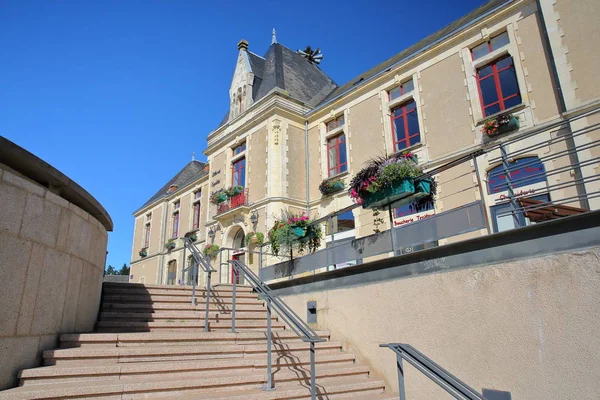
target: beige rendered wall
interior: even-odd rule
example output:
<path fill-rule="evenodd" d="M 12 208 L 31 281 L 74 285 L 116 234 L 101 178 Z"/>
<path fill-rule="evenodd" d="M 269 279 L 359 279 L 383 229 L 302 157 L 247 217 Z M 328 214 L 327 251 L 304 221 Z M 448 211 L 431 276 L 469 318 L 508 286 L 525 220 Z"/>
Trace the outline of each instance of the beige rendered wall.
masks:
<path fill-rule="evenodd" d="M 106 229 L 94 218 L 81 209 L 0 163 L 0 304 L 0 366 L 0 390 L 17 384 L 16 377 L 19 370 L 39 365 L 42 351 L 54 348 L 59 334 L 65 332 L 88 332 L 92 330 L 97 316 L 106 253 L 107 235 Z"/>
<path fill-rule="evenodd" d="M 597 71 L 597 67 L 600 62 L 600 54 L 597 50 L 597 45 L 600 41 L 600 30 L 597 23 L 600 19 L 600 3 L 596 0 L 558 0 L 554 2 L 555 17 L 558 21 L 558 25 L 561 32 L 561 37 L 570 70 L 570 74 L 574 91 L 579 104 L 584 104 L 591 100 L 600 98 L 600 77 Z"/>
<path fill-rule="evenodd" d="M 469 103 L 467 99 L 467 89 L 465 85 L 465 77 L 462 71 L 462 62 L 457 52 L 421 72 L 421 78 L 419 82 L 422 86 L 421 98 L 424 104 L 422 108 L 422 115 L 425 127 L 421 127 L 421 133 L 425 138 L 430 157 L 434 159 L 449 153 L 456 152 L 463 148 L 474 144 L 475 135 L 471 129 L 472 119 L 469 113 Z"/>
<path fill-rule="evenodd" d="M 349 153 L 349 165 L 351 173 L 355 173 L 361 170 L 364 163 L 371 158 L 383 155 L 385 154 L 385 142 L 382 122 L 381 103 L 377 94 L 374 92 L 372 96 L 350 108 L 348 115 L 348 126 L 349 132 L 347 139 L 350 146 Z M 327 159 L 322 162 L 327 163 Z"/>
<path fill-rule="evenodd" d="M 534 116 L 537 121 L 543 121 L 557 117 L 559 112 L 548 62 L 543 46 L 541 26 L 537 13 L 533 13 L 518 21 L 518 28 L 516 32 L 519 42 L 519 49 L 522 53 L 522 60 L 523 68 L 527 71 L 526 80 L 529 88 L 522 88 L 521 91 L 529 90 L 529 95 Z"/>
<path fill-rule="evenodd" d="M 306 202 L 306 180 L 305 157 L 305 137 L 304 130 L 290 124 L 287 131 L 287 191 L 288 197 Z"/>
<path fill-rule="evenodd" d="M 249 190 L 249 202 L 255 202 L 266 197 L 266 188 L 267 174 L 268 172 L 266 167 L 267 149 L 267 137 L 268 135 L 266 127 L 264 127 L 255 132 L 250 135 L 248 140 L 247 161 L 247 179 Z"/>
<path fill-rule="evenodd" d="M 309 129 L 309 190 L 310 200 L 312 201 L 322 198 L 318 188 L 323 178 L 321 170 L 321 140 L 318 126 L 315 126 Z"/>
<path fill-rule="evenodd" d="M 600 330 L 600 247 L 482 267 L 393 280 L 306 294 L 282 296 L 284 300 L 300 315 L 306 315 L 306 301 L 317 301 L 317 328 L 331 331 L 333 340 L 342 340 L 345 349 L 355 352 L 359 358 L 369 363 L 374 373 L 384 377 L 388 386 L 397 391 L 397 377 L 394 354 L 388 349 L 379 348 L 379 344 L 396 342 L 411 344 L 462 380 L 477 390 L 484 388 L 509 391 L 514 399 L 540 400 L 555 399 L 596 400 L 600 391 L 600 335 L 594 334 Z M 406 371 L 407 397 L 413 400 L 449 399 L 445 392 L 408 365 Z"/>

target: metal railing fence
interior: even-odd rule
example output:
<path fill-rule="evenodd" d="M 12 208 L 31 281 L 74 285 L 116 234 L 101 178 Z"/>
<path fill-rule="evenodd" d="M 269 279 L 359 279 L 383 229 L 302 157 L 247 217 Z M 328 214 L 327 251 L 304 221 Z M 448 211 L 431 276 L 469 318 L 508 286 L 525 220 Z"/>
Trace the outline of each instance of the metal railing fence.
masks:
<path fill-rule="evenodd" d="M 381 344 L 380 347 L 390 348 L 396 355 L 396 361 L 399 390 L 399 400 L 406 400 L 405 387 L 405 374 L 402 360 L 406 361 L 442 388 L 457 400 L 485 400 L 482 394 L 479 393 L 433 361 L 413 347 L 407 344 L 391 343 L 393 344 Z"/>
<path fill-rule="evenodd" d="M 272 363 L 271 351 L 272 343 L 271 318 L 273 308 L 286 324 L 301 340 L 310 344 L 310 383 L 311 399 L 316 400 L 315 343 L 322 342 L 326 340 L 319 337 L 314 330 L 295 313 L 290 307 L 271 291 L 269 287 L 249 268 L 242 262 L 235 260 L 229 260 L 234 272 L 236 278 L 242 273 L 246 280 L 266 303 L 267 315 L 267 384 L 264 390 L 273 390 Z M 237 285 L 237 279 L 233 279 L 232 322 L 232 332 L 235 332 L 236 289 Z"/>
<path fill-rule="evenodd" d="M 206 277 L 206 284 L 205 288 L 206 292 L 205 307 L 205 324 L 204 329 L 207 333 L 209 330 L 209 312 L 211 289 L 211 274 L 215 271 L 210 264 L 210 262 L 206 257 L 201 254 L 191 239 L 187 237 L 181 237 L 184 245 L 183 260 L 186 261 L 186 250 L 190 251 L 192 258 L 192 262 L 190 266 L 182 270 L 182 281 L 186 271 L 191 270 L 192 272 L 192 280 L 191 278 L 192 290 L 191 303 L 194 307 L 196 304 L 196 289 L 198 277 L 198 272 L 200 267 L 204 272 Z"/>

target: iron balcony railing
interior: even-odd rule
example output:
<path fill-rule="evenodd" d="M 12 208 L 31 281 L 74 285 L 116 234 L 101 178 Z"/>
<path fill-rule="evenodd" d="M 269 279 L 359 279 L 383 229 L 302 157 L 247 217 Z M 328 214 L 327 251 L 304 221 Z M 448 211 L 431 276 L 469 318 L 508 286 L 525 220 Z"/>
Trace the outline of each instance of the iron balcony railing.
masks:
<path fill-rule="evenodd" d="M 242 192 L 230 198 L 224 202 L 216 205 L 216 211 L 215 215 L 219 215 L 227 212 L 236 208 L 249 205 L 248 198 L 249 200 L 249 192 L 248 188 L 244 188 Z"/>
<path fill-rule="evenodd" d="M 396 360 L 399 390 L 399 400 L 406 400 L 404 372 L 403 360 L 405 360 L 414 367 L 446 391 L 456 399 L 461 400 L 485 400 L 482 394 L 479 393 L 446 370 L 437 364 L 413 347 L 407 344 L 392 343 L 394 344 L 383 344 L 379 347 L 386 347 L 391 349 L 396 355 Z"/>

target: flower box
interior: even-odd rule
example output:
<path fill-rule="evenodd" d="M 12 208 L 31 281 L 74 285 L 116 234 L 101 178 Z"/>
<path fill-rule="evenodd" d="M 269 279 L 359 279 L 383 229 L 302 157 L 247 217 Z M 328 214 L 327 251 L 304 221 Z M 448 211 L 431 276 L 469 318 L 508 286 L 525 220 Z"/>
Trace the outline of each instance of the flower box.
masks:
<path fill-rule="evenodd" d="M 147 249 L 145 248 L 139 251 L 139 256 L 142 258 L 147 257 L 148 253 L 147 254 Z"/>
<path fill-rule="evenodd" d="M 366 192 L 363 196 L 363 202 L 362 204 L 363 208 L 370 208 L 379 207 L 410 196 L 414 194 L 415 191 L 414 178 L 405 178 L 394 182 L 391 186 L 387 186 L 373 193 Z"/>
<path fill-rule="evenodd" d="M 337 192 L 342 191 L 345 187 L 344 181 L 340 179 L 326 179 L 319 185 L 319 189 L 323 196 L 327 196 Z"/>
<path fill-rule="evenodd" d="M 494 137 L 501 134 L 517 130 L 520 128 L 520 124 L 519 119 L 511 114 L 503 115 L 490 119 L 485 122 L 482 129 L 485 134 L 489 137 Z"/>

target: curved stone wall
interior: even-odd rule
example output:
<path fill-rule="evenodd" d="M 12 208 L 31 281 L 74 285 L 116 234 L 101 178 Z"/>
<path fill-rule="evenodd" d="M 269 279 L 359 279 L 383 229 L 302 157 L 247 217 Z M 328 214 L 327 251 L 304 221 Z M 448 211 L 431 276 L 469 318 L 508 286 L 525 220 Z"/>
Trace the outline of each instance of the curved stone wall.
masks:
<path fill-rule="evenodd" d="M 8 141 L 0 137 L 0 361 L 0 389 L 16 386 L 18 370 L 39 365 L 42 351 L 55 347 L 59 333 L 92 331 L 97 317 L 106 252 L 107 230 L 112 230 L 111 219 L 102 207 L 89 207 L 83 202 L 79 202 L 85 210 L 63 197 L 70 197 L 73 202 L 78 196 L 82 199 L 94 199 L 78 186 L 71 186 L 70 196 L 61 196 L 61 184 L 50 176 L 44 181 L 44 172 L 36 170 L 43 161 Z M 28 172 L 28 168 L 36 169 L 35 181 L 21 172 Z M 46 173 L 64 176 L 48 165 Z M 90 214 L 103 215 L 106 226 Z"/>

